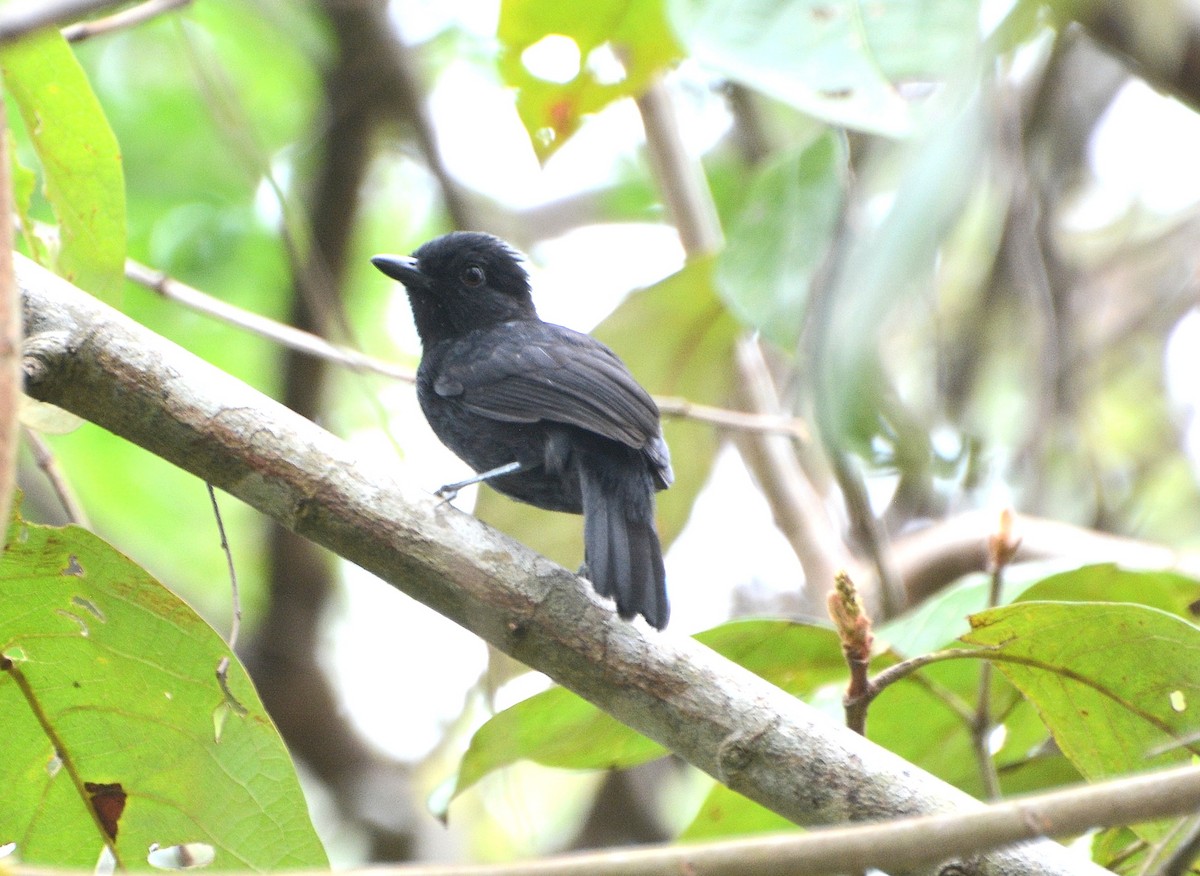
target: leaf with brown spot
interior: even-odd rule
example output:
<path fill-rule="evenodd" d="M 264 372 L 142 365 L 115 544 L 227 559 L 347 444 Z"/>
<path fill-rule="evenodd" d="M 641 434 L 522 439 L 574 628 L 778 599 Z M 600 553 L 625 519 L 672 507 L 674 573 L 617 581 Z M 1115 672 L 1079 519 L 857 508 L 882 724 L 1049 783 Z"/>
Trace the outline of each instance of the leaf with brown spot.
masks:
<path fill-rule="evenodd" d="M 147 850 L 155 843 L 205 841 L 213 846 L 215 864 L 229 871 L 328 866 L 311 824 L 290 757 L 241 666 L 215 631 L 174 594 L 96 536 L 82 529 L 39 526 L 16 520 L 0 560 L 0 642 L 3 646 L 0 705 L 4 729 L 3 754 L 0 758 L 0 838 L 19 837 L 23 863 L 91 869 L 99 843 L 108 842 L 120 868 L 145 868 Z M 227 657 L 226 685 L 246 714 L 231 711 L 214 670 Z M 229 711 L 218 741 L 214 727 L 214 711 Z M 62 574 L 73 565 L 86 571 L 85 575 Z"/>
<path fill-rule="evenodd" d="M 112 840 L 116 840 L 117 836 L 120 818 L 124 811 L 127 800 L 127 796 L 120 783 L 101 783 L 85 782 L 84 786 L 89 795 L 92 807 L 105 831 Z"/>

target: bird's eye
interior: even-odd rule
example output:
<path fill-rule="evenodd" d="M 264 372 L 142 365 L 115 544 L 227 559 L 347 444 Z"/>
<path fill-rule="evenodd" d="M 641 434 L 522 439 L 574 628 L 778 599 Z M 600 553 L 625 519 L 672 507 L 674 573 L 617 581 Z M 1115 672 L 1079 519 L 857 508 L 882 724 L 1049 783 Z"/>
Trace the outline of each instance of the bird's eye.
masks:
<path fill-rule="evenodd" d="M 482 269 L 475 265 L 470 265 L 462 272 L 462 282 L 469 287 L 477 287 L 483 284 L 486 278 Z"/>

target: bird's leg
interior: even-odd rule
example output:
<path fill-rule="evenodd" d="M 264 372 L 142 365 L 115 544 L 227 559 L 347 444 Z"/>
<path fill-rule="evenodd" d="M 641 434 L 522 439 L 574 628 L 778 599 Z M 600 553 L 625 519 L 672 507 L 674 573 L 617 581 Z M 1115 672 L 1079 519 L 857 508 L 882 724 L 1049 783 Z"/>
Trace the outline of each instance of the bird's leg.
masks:
<path fill-rule="evenodd" d="M 461 489 L 471 485 L 487 481 L 495 477 L 522 472 L 534 467 L 514 461 L 475 475 L 462 481 L 444 485 L 434 493 L 448 503 L 452 501 Z"/>

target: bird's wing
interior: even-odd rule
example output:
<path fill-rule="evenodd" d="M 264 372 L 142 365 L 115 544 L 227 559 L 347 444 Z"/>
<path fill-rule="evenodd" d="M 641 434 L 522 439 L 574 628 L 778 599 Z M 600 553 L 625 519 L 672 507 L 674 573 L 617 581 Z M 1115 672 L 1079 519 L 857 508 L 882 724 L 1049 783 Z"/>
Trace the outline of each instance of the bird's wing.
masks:
<path fill-rule="evenodd" d="M 586 429 L 635 448 L 642 448 L 659 435 L 659 414 L 656 405 L 613 352 L 593 338 L 560 326 L 537 322 L 508 323 L 477 338 L 463 339 L 445 357 L 433 386 L 437 395 L 458 398 L 470 409 L 489 418 L 510 422 L 555 421 Z"/>

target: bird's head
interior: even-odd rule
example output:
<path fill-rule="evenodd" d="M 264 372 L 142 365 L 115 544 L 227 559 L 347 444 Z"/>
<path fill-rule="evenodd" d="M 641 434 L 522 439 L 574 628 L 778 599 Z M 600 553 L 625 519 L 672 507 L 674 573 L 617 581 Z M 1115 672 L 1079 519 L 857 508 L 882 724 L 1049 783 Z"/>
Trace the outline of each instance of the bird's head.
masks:
<path fill-rule="evenodd" d="M 406 287 L 422 344 L 427 344 L 512 320 L 537 318 L 530 291 L 529 279 L 517 253 L 505 242 L 491 235 L 477 232 L 453 232 L 425 243 L 410 256 L 378 255 L 371 259 L 374 266 Z"/>

